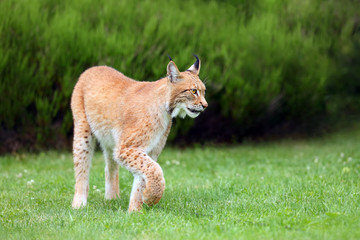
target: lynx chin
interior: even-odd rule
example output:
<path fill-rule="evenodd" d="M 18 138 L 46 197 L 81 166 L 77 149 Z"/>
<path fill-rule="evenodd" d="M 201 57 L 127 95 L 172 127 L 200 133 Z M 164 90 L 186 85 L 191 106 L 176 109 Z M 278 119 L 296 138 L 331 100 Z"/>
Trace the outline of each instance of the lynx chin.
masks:
<path fill-rule="evenodd" d="M 197 61 L 187 70 L 181 73 L 171 58 L 167 66 L 167 76 L 154 82 L 140 82 L 127 77 L 114 69 L 106 66 L 93 67 L 82 73 L 74 89 L 71 100 L 71 106 L 74 122 L 74 131 L 73 152 L 75 176 L 75 192 L 72 204 L 72 208 L 79 208 L 86 205 L 88 196 L 90 167 L 95 145 L 95 138 L 99 142 L 102 149 L 105 161 L 105 199 L 113 199 L 119 197 L 119 182 L 118 173 L 120 164 L 133 174 L 134 178 L 128 211 L 140 211 L 143 204 L 153 205 L 159 202 L 163 195 L 165 188 L 165 181 L 162 169 L 158 163 L 157 159 L 165 144 L 172 124 L 172 118 L 179 116 L 183 118 L 187 115 L 193 118 L 197 117 L 208 105 L 205 99 L 205 86 L 199 78 L 200 64 L 199 58 L 195 55 Z"/>

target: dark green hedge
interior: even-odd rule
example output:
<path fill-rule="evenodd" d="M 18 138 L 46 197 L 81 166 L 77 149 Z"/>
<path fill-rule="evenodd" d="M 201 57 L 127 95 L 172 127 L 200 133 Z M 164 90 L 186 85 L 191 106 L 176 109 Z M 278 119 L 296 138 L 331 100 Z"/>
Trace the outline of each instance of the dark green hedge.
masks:
<path fill-rule="evenodd" d="M 284 121 L 308 121 L 318 116 L 337 115 L 345 109 L 358 113 L 359 107 L 356 103 L 360 85 L 359 73 L 360 61 L 360 2 L 348 0 L 340 1 L 331 0 L 327 1 L 274 0 L 260 1 L 247 0 L 241 1 L 135 1 L 125 0 L 93 1 L 5 0 L 0 2 L 0 122 L 2 138 L 6 140 L 9 134 L 16 134 L 18 140 L 35 138 L 38 146 L 45 146 L 62 135 L 65 139 L 71 137 L 72 121 L 69 102 L 73 86 L 81 72 L 93 65 L 109 65 L 138 80 L 155 80 L 165 75 L 168 60 L 166 54 L 171 55 L 181 70 L 193 64 L 192 53 L 197 53 L 202 59 L 201 77 L 206 80 L 208 88 L 207 97 L 211 106 L 197 124 L 207 122 L 224 127 L 220 121 L 228 121 L 233 124 L 228 128 L 247 129 L 253 127 L 255 122 L 276 120 L 279 124 Z M 172 133 L 173 139 L 178 133 L 185 135 L 194 124 L 193 120 L 177 121 Z M 212 137 L 197 132 L 197 138 Z M 232 131 L 238 134 L 242 131 Z M 231 136 L 236 139 L 240 136 Z"/>

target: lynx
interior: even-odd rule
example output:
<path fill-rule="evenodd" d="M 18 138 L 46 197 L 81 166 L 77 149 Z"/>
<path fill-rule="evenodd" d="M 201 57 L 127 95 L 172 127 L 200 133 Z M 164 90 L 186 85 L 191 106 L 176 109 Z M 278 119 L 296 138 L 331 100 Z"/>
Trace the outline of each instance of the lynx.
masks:
<path fill-rule="evenodd" d="M 89 175 L 92 158 L 95 146 L 95 139 L 99 141 L 105 160 L 105 199 L 113 199 L 119 197 L 119 181 L 118 177 L 119 165 L 123 166 L 133 174 L 134 178 L 128 210 L 130 212 L 141 210 L 143 203 L 150 205 L 157 204 L 162 197 L 165 189 L 165 181 L 162 169 L 156 161 L 164 146 L 172 124 L 172 118 L 179 116 L 183 118 L 187 115 L 195 119 L 208 105 L 205 99 L 205 86 L 199 78 L 200 64 L 199 58 L 195 55 L 197 61 L 186 71 L 180 72 L 171 58 L 167 66 L 167 76 L 153 82 L 142 82 L 134 80 L 107 66 L 99 66 L 91 68 L 82 73 L 74 89 L 71 100 L 71 106 L 74 122 L 74 129 L 73 152 L 75 176 L 75 192 L 72 204 L 72 208 L 79 208 L 86 205 L 89 188 Z"/>

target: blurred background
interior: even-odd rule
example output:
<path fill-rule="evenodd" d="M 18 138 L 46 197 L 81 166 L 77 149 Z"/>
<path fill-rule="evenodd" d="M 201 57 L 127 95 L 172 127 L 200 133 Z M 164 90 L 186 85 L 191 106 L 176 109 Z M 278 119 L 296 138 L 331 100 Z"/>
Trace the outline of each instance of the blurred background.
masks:
<path fill-rule="evenodd" d="M 170 0 L 148 1 L 114 0 L 102 1 L 80 0 L 1 0 L 0 8 L 0 153 L 22 150 L 57 149 L 70 149 L 72 140 L 72 117 L 70 109 L 70 97 L 78 77 L 86 69 L 95 65 L 109 65 L 137 80 L 153 81 L 165 76 L 168 61 L 167 53 L 173 58 L 182 72 L 195 62 L 192 53 L 196 53 L 202 61 L 200 76 L 206 83 L 209 108 L 196 119 L 176 119 L 168 141 L 174 145 L 214 143 L 235 143 L 250 139 L 271 139 L 282 137 L 312 136 L 325 133 L 340 125 L 357 120 L 360 112 L 360 1 L 356 0 L 246 0 L 180 1 Z"/>

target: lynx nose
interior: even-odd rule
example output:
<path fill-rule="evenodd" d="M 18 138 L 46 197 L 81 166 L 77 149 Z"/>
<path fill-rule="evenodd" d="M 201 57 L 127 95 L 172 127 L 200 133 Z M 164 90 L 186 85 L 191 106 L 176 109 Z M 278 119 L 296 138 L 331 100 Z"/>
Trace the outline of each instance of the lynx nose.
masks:
<path fill-rule="evenodd" d="M 203 102 L 201 102 L 202 107 L 205 109 L 208 107 L 208 103 L 205 101 Z"/>

